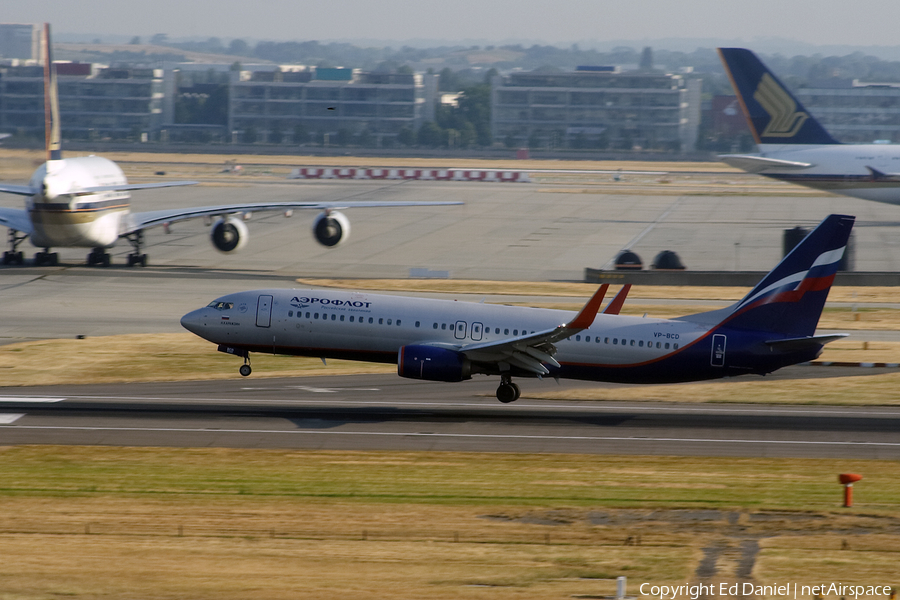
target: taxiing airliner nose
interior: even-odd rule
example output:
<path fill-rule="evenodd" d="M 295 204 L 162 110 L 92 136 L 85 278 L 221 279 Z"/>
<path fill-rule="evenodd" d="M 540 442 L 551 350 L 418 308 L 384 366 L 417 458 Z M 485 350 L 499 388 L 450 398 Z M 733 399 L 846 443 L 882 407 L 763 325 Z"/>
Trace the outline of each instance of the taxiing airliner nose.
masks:
<path fill-rule="evenodd" d="M 203 315 L 204 309 L 199 309 L 190 312 L 183 316 L 180 322 L 183 327 L 194 334 L 201 335 L 201 331 L 204 329 L 205 321 Z"/>

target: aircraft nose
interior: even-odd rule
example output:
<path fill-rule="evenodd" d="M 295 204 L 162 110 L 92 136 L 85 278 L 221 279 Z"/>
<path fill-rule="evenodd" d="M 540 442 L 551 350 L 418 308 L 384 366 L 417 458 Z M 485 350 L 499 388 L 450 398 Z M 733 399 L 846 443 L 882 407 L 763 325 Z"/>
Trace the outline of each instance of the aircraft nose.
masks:
<path fill-rule="evenodd" d="M 205 319 L 203 316 L 205 309 L 199 309 L 190 312 L 183 316 L 180 322 L 183 327 L 189 331 L 197 335 L 201 335 L 202 330 L 205 328 Z"/>

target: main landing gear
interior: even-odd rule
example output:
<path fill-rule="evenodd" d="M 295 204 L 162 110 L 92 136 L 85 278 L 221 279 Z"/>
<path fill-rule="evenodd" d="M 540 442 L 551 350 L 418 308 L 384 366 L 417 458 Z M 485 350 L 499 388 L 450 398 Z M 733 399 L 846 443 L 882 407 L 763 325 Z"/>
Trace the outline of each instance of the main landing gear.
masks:
<path fill-rule="evenodd" d="M 24 253 L 18 250 L 18 246 L 29 236 L 9 228 L 8 233 L 8 242 L 11 250 L 3 252 L 2 264 L 7 265 L 13 264 L 20 265 L 24 264 Z"/>
<path fill-rule="evenodd" d="M 145 253 L 141 253 L 141 247 L 143 244 L 143 230 L 139 230 L 125 236 L 126 238 L 132 246 L 134 252 L 128 255 L 127 264 L 130 267 L 138 265 L 138 266 L 147 267 L 147 256 Z"/>
<path fill-rule="evenodd" d="M 46 248 L 41 252 L 37 252 L 34 257 L 34 266 L 56 266 L 58 263 L 58 253 L 54 252 L 50 252 L 50 248 Z"/>
<path fill-rule="evenodd" d="M 87 257 L 87 264 L 90 266 L 100 265 L 98 266 L 109 267 L 111 262 L 109 254 L 105 252 L 105 248 L 98 247 L 93 249 Z"/>
<path fill-rule="evenodd" d="M 520 390 L 517 384 L 513 383 L 510 375 L 506 374 L 501 375 L 501 382 L 496 392 L 496 396 L 499 401 L 503 403 L 509 403 L 517 400 L 520 396 Z"/>

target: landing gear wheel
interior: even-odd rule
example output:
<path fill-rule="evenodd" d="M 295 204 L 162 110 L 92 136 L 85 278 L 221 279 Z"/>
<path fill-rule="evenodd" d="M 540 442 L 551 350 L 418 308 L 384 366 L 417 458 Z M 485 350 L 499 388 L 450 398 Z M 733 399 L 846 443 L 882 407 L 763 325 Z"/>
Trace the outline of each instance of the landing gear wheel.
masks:
<path fill-rule="evenodd" d="M 519 398 L 520 390 L 516 384 L 509 382 L 511 383 L 501 383 L 496 392 L 497 399 L 502 403 L 510 403 Z"/>
<path fill-rule="evenodd" d="M 245 364 L 240 367 L 239 371 L 242 376 L 246 377 L 250 375 L 252 371 L 251 366 L 247 364 Z"/>
<path fill-rule="evenodd" d="M 44 251 L 36 253 L 34 259 L 34 266 L 56 266 L 58 263 L 58 253 L 52 252 L 48 249 Z"/>
<path fill-rule="evenodd" d="M 129 267 L 138 265 L 143 267 L 147 267 L 147 254 L 141 252 L 144 240 L 142 230 L 139 230 L 127 235 L 126 238 L 131 245 L 133 250 L 133 252 L 128 255 L 127 264 Z"/>
<path fill-rule="evenodd" d="M 111 262 L 109 254 L 105 252 L 103 248 L 94 248 L 91 253 L 87 257 L 87 264 L 90 266 L 99 265 L 105 267 L 109 267 Z"/>
<path fill-rule="evenodd" d="M 133 253 L 128 255 L 127 263 L 129 267 L 134 266 L 138 266 L 147 267 L 147 254 L 139 254 Z"/>
<path fill-rule="evenodd" d="M 8 229 L 8 238 L 9 250 L 4 252 L 2 260 L 3 264 L 13 264 L 24 265 L 24 256 L 23 252 L 17 250 L 18 246 L 26 239 L 28 238 L 28 234 L 23 234 L 13 229 Z"/>

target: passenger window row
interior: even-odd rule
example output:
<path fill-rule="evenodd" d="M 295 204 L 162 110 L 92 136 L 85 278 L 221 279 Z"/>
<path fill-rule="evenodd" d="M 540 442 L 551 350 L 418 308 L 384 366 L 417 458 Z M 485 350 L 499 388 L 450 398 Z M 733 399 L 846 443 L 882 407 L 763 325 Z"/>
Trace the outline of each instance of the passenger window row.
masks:
<path fill-rule="evenodd" d="M 526 335 L 529 333 L 527 329 L 521 329 L 523 330 L 505 328 L 503 331 L 503 335 L 508 335 L 512 334 L 513 336 Z M 433 329 L 438 330 L 436 329 L 455 331 L 455 323 L 446 324 L 448 323 L 433 323 Z M 487 325 L 484 329 L 485 334 L 489 334 L 492 328 Z M 494 329 L 494 333 L 498 335 L 501 333 L 501 329 L 498 327 Z M 531 334 L 536 333 L 532 329 Z M 418 327 L 418 321 L 416 326 Z"/>
<path fill-rule="evenodd" d="M 610 339 L 612 339 L 612 344 L 615 345 L 645 347 L 645 340 L 624 339 L 604 337 L 603 344 L 610 344 Z M 670 349 L 670 342 L 665 343 L 657 341 L 655 347 L 658 349 Z M 654 343 L 651 341 L 646 341 L 646 348 L 653 348 Z M 671 343 L 671 349 L 679 349 L 679 343 Z M 601 343 L 601 338 L 597 336 L 593 338 L 595 343 Z M 575 335 L 575 341 L 582 341 L 582 335 Z M 591 336 L 584 336 L 584 342 L 591 342 Z"/>
<path fill-rule="evenodd" d="M 356 322 L 361 324 L 366 322 L 366 317 L 362 316 L 349 315 L 349 319 L 346 315 L 331 314 L 314 312 L 305 312 L 305 318 L 311 318 L 315 320 L 327 320 L 344 322 L 346 320 L 352 323 Z M 377 319 L 377 324 L 382 325 L 393 325 L 400 326 L 402 321 L 398 318 L 395 322 L 391 317 L 386 319 L 382 317 Z M 304 318 L 304 313 L 301 311 L 297 311 L 296 318 Z M 375 324 L 375 317 L 368 317 L 368 324 Z M 294 317 L 294 311 L 288 311 L 288 317 Z"/>

